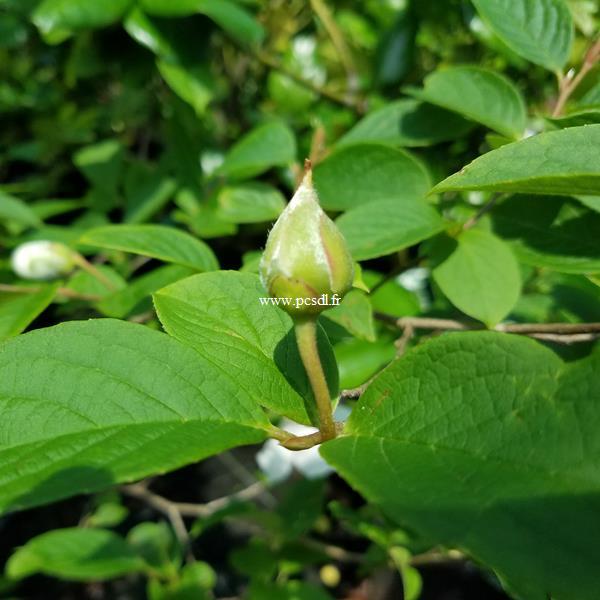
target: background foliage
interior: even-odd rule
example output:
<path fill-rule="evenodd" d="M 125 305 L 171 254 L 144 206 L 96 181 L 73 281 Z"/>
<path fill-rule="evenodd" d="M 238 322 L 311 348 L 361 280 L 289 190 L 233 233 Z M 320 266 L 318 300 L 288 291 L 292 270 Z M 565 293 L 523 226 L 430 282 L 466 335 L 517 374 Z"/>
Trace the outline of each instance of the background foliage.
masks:
<path fill-rule="evenodd" d="M 250 598 L 454 597 L 596 600 L 600 573 L 595 541 L 600 533 L 599 359 L 594 343 L 600 319 L 600 89 L 597 2 L 583 0 L 364 0 L 102 0 L 0 0 L 0 340 L 0 487 L 0 554 L 6 565 L 0 593 L 9 597 L 196 599 L 244 594 Z M 332 394 L 355 408 L 343 437 L 323 445 L 322 454 L 341 476 L 294 479 L 277 487 L 253 462 L 257 444 L 272 435 L 275 416 L 314 424 L 310 390 L 285 313 L 257 302 L 264 292 L 255 274 L 266 234 L 298 183 L 304 157 L 311 157 L 320 201 L 339 226 L 361 268 L 363 285 L 321 318 L 320 347 Z M 23 242 L 37 239 L 61 241 L 89 258 L 96 271 L 79 269 L 57 282 L 27 282 L 11 271 L 10 252 Z M 432 330 L 494 328 L 498 331 L 454 333 L 424 342 Z M 177 469 L 146 486 L 113 487 Z"/>

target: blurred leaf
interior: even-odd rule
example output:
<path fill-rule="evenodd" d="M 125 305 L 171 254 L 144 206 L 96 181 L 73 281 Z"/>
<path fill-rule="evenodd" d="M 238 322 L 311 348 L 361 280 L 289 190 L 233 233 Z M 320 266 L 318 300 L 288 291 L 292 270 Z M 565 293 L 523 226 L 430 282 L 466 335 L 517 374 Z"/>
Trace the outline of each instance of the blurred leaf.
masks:
<path fill-rule="evenodd" d="M 223 163 L 215 172 L 236 179 L 246 179 L 258 175 L 275 166 L 285 166 L 296 159 L 296 144 L 293 132 L 285 125 L 279 121 L 262 125 L 254 129 L 235 144 L 226 155 Z"/>
<path fill-rule="evenodd" d="M 160 225 L 124 225 L 110 225 L 88 230 L 80 239 L 80 243 L 92 246 L 134 253 L 185 266 L 201 271 L 218 270 L 218 262 L 212 250 L 203 242 L 178 229 Z"/>
<path fill-rule="evenodd" d="M 586 209 L 572 199 L 557 197 L 543 197 L 513 196 L 493 210 L 492 221 L 495 233 L 510 243 L 518 259 L 533 266 L 542 267 L 568 273 L 589 273 L 600 272 L 600 214 Z"/>
<path fill-rule="evenodd" d="M 564 0 L 472 0 L 482 18 L 509 47 L 528 60 L 555 72 L 561 71 L 569 57 L 574 34 L 572 16 Z"/>
<path fill-rule="evenodd" d="M 396 546 L 389 549 L 389 553 L 394 563 L 401 574 L 403 587 L 403 600 L 418 600 L 422 591 L 422 580 L 418 570 L 411 566 L 410 561 L 412 557 L 410 553 L 406 548 Z"/>
<path fill-rule="evenodd" d="M 256 223 L 275 220 L 279 215 L 285 206 L 285 199 L 279 190 L 269 185 L 257 182 L 225 186 L 218 193 L 218 214 L 222 219 L 235 223 Z"/>
<path fill-rule="evenodd" d="M 464 313 L 483 322 L 489 327 L 496 325 L 507 315 L 517 302 L 521 289 L 521 280 L 518 264 L 508 245 L 499 238 L 488 232 L 477 229 L 469 229 L 461 233 L 457 239 L 443 245 L 440 241 L 432 250 L 432 259 L 435 265 L 432 273 L 434 279 L 451 302 Z"/>
<path fill-rule="evenodd" d="M 576 110 L 568 113 L 560 117 L 547 117 L 546 120 L 558 128 L 578 127 L 581 126 L 600 123 L 600 107 L 595 108 L 589 108 L 581 110 Z"/>
<path fill-rule="evenodd" d="M 398 284 L 395 279 L 390 279 L 372 292 L 369 297 L 374 310 L 400 317 L 407 316 L 414 316 L 420 313 L 420 306 L 419 301 L 413 292 L 408 291 Z M 365 282 L 372 288 L 384 278 L 381 274 L 371 271 L 363 271 Z"/>
<path fill-rule="evenodd" d="M 130 11 L 125 20 L 123 25 L 128 34 L 140 44 L 164 59 L 176 59 L 178 54 L 173 42 L 167 34 L 158 26 L 156 22 L 149 17 L 137 7 Z"/>
<path fill-rule="evenodd" d="M 124 184 L 126 203 L 126 209 L 124 217 L 125 223 L 138 224 L 146 221 L 163 208 L 168 201 L 172 198 L 176 190 L 176 182 L 171 178 L 166 176 L 159 170 L 153 170 L 142 163 L 132 163 L 127 170 Z"/>
<path fill-rule="evenodd" d="M 600 81 L 599 81 L 589 89 L 581 98 L 578 102 L 578 106 L 582 107 L 587 106 L 594 107 L 600 104 Z"/>
<path fill-rule="evenodd" d="M 473 124 L 456 114 L 433 105 L 410 99 L 403 99 L 386 104 L 381 108 L 370 113 L 361 120 L 336 143 L 338 147 L 352 143 L 369 142 L 387 143 L 400 146 L 413 147 L 434 145 L 440 142 L 460 138 L 473 128 Z"/>
<path fill-rule="evenodd" d="M 122 505 L 116 502 L 102 502 L 86 520 L 86 525 L 95 528 L 101 527 L 105 528 L 114 527 L 122 523 L 127 517 L 129 513 L 128 509 Z"/>
<path fill-rule="evenodd" d="M 0 340 L 8 338 L 19 334 L 39 315 L 47 308 L 52 301 L 59 286 L 58 282 L 51 284 L 36 285 L 35 288 L 40 290 L 33 293 L 22 293 L 4 292 L 0 290 Z"/>
<path fill-rule="evenodd" d="M 600 196 L 577 196 L 577 200 L 578 200 L 583 204 L 596 212 L 600 213 Z"/>
<path fill-rule="evenodd" d="M 112 579 L 126 574 L 144 570 L 144 564 L 120 536 L 109 531 L 97 529 L 69 528 L 50 531 L 31 539 L 11 556 L 6 567 L 7 573 L 11 578 L 20 579 L 39 573 L 73 581 L 101 580 Z"/>
<path fill-rule="evenodd" d="M 526 124 L 526 109 L 524 100 L 519 91 L 509 79 L 491 70 L 473 66 L 455 66 L 437 70 L 425 78 L 423 90 L 412 88 L 407 92 L 419 99 L 458 113 L 467 118 L 483 124 L 510 138 L 518 138 L 523 134 Z"/>
<path fill-rule="evenodd" d="M 210 600 L 214 597 L 208 592 L 216 585 L 216 574 L 210 565 L 205 562 L 198 561 L 184 565 L 179 574 L 179 578 L 165 583 L 161 583 L 157 580 L 150 580 L 148 591 L 149 600 Z"/>
<path fill-rule="evenodd" d="M 21 225 L 28 227 L 38 227 L 43 224 L 32 208 L 23 201 L 0 190 L 0 221 L 13 221 Z"/>
<path fill-rule="evenodd" d="M 158 70 L 165 81 L 174 92 L 183 100 L 191 105 L 197 115 L 201 116 L 204 114 L 209 103 L 213 99 L 215 88 L 215 83 L 208 68 L 204 65 L 188 66 L 183 66 L 176 63 L 165 60 L 158 60 L 157 63 Z"/>
<path fill-rule="evenodd" d="M 96 308 L 104 315 L 116 318 L 124 318 L 131 314 L 136 308 L 141 312 L 152 309 L 151 294 L 164 286 L 194 274 L 197 270 L 178 265 L 167 265 L 153 270 L 132 280 L 127 286 L 108 295 L 96 304 Z"/>
<path fill-rule="evenodd" d="M 48 43 L 55 44 L 62 42 L 75 32 L 83 29 L 104 27 L 120 20 L 134 0 L 103 0 L 99 2 L 84 0 L 43 0 L 34 11 L 32 19 Z"/>
<path fill-rule="evenodd" d="M 314 180 L 322 206 L 329 210 L 345 210 L 375 201 L 396 199 L 405 202 L 423 197 L 430 188 L 429 176 L 423 165 L 405 151 L 384 145 L 370 143 L 358 144 L 341 148 L 330 155 L 314 169 Z"/>
<path fill-rule="evenodd" d="M 398 84 L 406 75 L 412 66 L 417 25 L 414 17 L 409 7 L 399 11 L 395 22 L 390 30 L 385 33 L 378 49 L 374 77 L 379 85 L 388 86 Z"/>
<path fill-rule="evenodd" d="M 368 342 L 363 340 L 353 339 L 348 341 L 341 342 L 335 345 L 334 350 L 340 374 L 340 388 L 347 389 L 358 387 L 368 380 L 396 356 L 396 350 L 391 340 L 382 340 L 375 342 Z"/>
<path fill-rule="evenodd" d="M 177 572 L 182 560 L 181 551 L 171 529 L 167 523 L 163 522 L 158 523 L 148 522 L 143 522 L 132 528 L 127 535 L 127 542 L 134 550 L 136 554 L 142 558 L 148 566 L 166 578 L 172 578 Z"/>
<path fill-rule="evenodd" d="M 253 581 L 249 590 L 248 600 L 332 600 L 332 598 L 325 590 L 310 583 L 295 580 L 278 584 L 274 583 L 265 583 Z"/>
<path fill-rule="evenodd" d="M 310 531 L 322 513 L 324 507 L 325 489 L 325 481 L 321 479 L 300 479 L 292 484 L 287 488 L 284 496 L 276 510 L 277 514 L 281 516 L 283 525 L 281 533 L 284 537 L 293 541 Z"/>
<path fill-rule="evenodd" d="M 264 38 L 264 29 L 253 16 L 242 7 L 230 0 L 140 0 L 141 9 L 150 14 L 160 16 L 183 16 L 195 13 L 201 13 L 209 17 L 229 34 L 239 42 L 248 43 L 259 43 Z"/>
<path fill-rule="evenodd" d="M 239 572 L 254 579 L 266 581 L 276 572 L 279 558 L 278 553 L 269 548 L 265 541 L 258 538 L 251 538 L 246 546 L 236 548 L 229 554 L 229 559 L 233 567 Z"/>
<path fill-rule="evenodd" d="M 343 234 L 354 259 L 359 261 L 384 256 L 413 245 L 438 233 L 445 228 L 445 224 L 437 211 L 423 200 L 409 197 L 376 201 L 353 208 L 338 218 L 336 223 Z"/>
<path fill-rule="evenodd" d="M 435 186 L 431 192 L 436 193 L 448 191 L 479 190 L 518 192 L 529 192 L 537 194 L 569 195 L 574 194 L 600 195 L 600 153 L 596 151 L 600 143 L 600 124 L 598 124 L 539 134 L 521 141 L 506 145 L 485 154 Z"/>
<path fill-rule="evenodd" d="M 92 184 L 100 190 L 109 195 L 116 195 L 122 171 L 124 149 L 120 142 L 115 139 L 109 139 L 80 149 L 73 155 L 73 162 Z"/>
<path fill-rule="evenodd" d="M 39 200 L 30 206 L 31 211 L 36 215 L 38 219 L 44 220 L 82 208 L 82 204 L 79 200 L 61 199 L 50 199 L 48 200 Z"/>

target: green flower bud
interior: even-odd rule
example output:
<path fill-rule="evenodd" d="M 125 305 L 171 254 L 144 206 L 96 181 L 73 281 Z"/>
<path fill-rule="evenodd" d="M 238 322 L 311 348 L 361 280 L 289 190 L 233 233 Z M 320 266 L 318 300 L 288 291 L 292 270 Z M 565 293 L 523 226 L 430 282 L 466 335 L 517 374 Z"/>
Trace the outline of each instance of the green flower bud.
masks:
<path fill-rule="evenodd" d="M 353 261 L 342 234 L 321 208 L 317 193 L 312 182 L 312 173 L 309 167 L 303 180 L 287 207 L 282 213 L 269 234 L 260 266 L 261 279 L 272 298 L 292 298 L 291 303 L 279 305 L 292 315 L 317 314 L 327 308 L 326 302 L 316 303 L 325 296 L 325 301 L 331 304 L 334 293 L 340 298 L 352 287 L 354 272 Z"/>

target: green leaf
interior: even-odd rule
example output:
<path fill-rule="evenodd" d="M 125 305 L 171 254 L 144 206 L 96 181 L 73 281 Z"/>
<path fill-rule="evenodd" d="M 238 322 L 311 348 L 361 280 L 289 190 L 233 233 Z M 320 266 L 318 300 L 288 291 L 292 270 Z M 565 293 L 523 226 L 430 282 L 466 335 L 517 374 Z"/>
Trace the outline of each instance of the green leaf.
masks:
<path fill-rule="evenodd" d="M 211 600 L 215 597 L 208 590 L 212 589 L 216 583 L 217 575 L 208 563 L 200 561 L 196 561 L 185 565 L 165 581 L 161 581 L 156 578 L 149 580 L 147 590 L 148 600 Z"/>
<path fill-rule="evenodd" d="M 134 8 L 129 13 L 123 23 L 123 26 L 129 35 L 141 45 L 146 47 L 155 54 L 163 59 L 177 60 L 179 53 L 175 43 L 171 38 L 169 31 L 165 31 L 152 19 L 145 14 L 138 8 Z"/>
<path fill-rule="evenodd" d="M 563 0 L 472 0 L 479 14 L 501 40 L 514 51 L 526 59 L 553 71 L 561 71 L 569 57 L 574 35 L 573 21 L 569 9 Z"/>
<path fill-rule="evenodd" d="M 156 572 L 161 574 L 166 579 L 173 578 L 177 572 L 181 562 L 181 549 L 178 545 L 172 530 L 167 523 L 142 522 L 131 529 L 127 535 L 127 542 L 145 562 L 149 566 Z"/>
<path fill-rule="evenodd" d="M 263 27 L 253 16 L 235 2 L 228 0 L 140 0 L 140 6 L 146 12 L 153 15 L 166 17 L 173 16 L 184 16 L 196 13 L 201 13 L 207 16 L 234 38 L 242 43 L 259 43 L 263 38 L 265 34 Z"/>
<path fill-rule="evenodd" d="M 32 332 L 6 342 L 0 346 L 0 408 L 4 421 L 0 445 L 0 513 L 48 503 L 77 493 L 90 493 L 118 483 L 168 471 L 238 445 L 262 441 L 269 424 L 252 395 L 227 370 L 166 335 L 132 323 L 104 319 L 68 323 Z"/>
<path fill-rule="evenodd" d="M 313 527 L 322 514 L 324 508 L 325 488 L 325 479 L 300 479 L 291 483 L 274 512 L 281 517 L 281 529 L 280 536 L 293 541 L 308 533 Z"/>
<path fill-rule="evenodd" d="M 81 581 L 91 580 L 95 581 L 111 579 L 130 573 L 144 570 L 144 563 L 127 544 L 124 539 L 112 532 L 100 529 L 82 528 L 67 528 L 53 530 L 31 539 L 11 556 L 7 564 L 7 574 L 12 578 L 19 579 L 39 573 L 68 580 Z"/>
<path fill-rule="evenodd" d="M 131 5 L 134 0 L 104 0 L 100 2 L 91 2 L 87 0 L 43 0 L 34 11 L 32 19 L 48 43 L 54 44 L 62 42 L 75 32 L 83 29 L 104 27 L 120 20 Z"/>
<path fill-rule="evenodd" d="M 329 309 L 323 314 L 328 318 L 340 325 L 357 338 L 375 342 L 376 336 L 373 314 L 373 309 L 370 302 L 365 293 L 358 290 L 351 290 L 344 298 L 340 305 Z"/>
<path fill-rule="evenodd" d="M 412 557 L 410 553 L 405 547 L 395 546 L 388 549 L 389 554 L 401 574 L 403 586 L 403 596 L 404 600 L 418 600 L 422 591 L 422 580 L 418 570 L 411 566 L 410 562 Z"/>
<path fill-rule="evenodd" d="M 583 107 L 585 106 L 590 107 L 597 107 L 600 103 L 600 81 L 598 81 L 586 92 L 578 102 L 578 106 Z"/>
<path fill-rule="evenodd" d="M 363 271 L 363 277 L 368 286 L 373 290 L 370 294 L 369 297 L 374 310 L 398 316 L 414 316 L 420 313 L 420 304 L 417 296 L 413 293 L 400 286 L 396 279 L 392 279 L 384 283 L 380 283 L 385 277 L 379 273 L 372 271 Z M 377 289 L 373 289 L 377 285 Z"/>
<path fill-rule="evenodd" d="M 250 586 L 248 600 L 333 600 L 332 596 L 322 588 L 311 583 L 297 580 L 293 580 L 277 584 L 253 580 Z"/>
<path fill-rule="evenodd" d="M 165 176 L 162 172 L 152 170 L 143 163 L 133 163 L 128 169 L 125 180 L 126 209 L 124 217 L 125 222 L 134 224 L 143 223 L 164 207 L 173 196 L 177 187 L 176 180 Z"/>
<path fill-rule="evenodd" d="M 218 262 L 212 250 L 203 242 L 180 230 L 170 227 L 159 225 L 127 225 L 123 224 L 103 226 L 89 230 L 80 238 L 80 243 L 97 247 L 134 253 L 185 266 L 201 271 L 205 271 L 218 269 Z"/>
<path fill-rule="evenodd" d="M 480 190 L 518 192 L 528 192 L 538 194 L 565 195 L 577 194 L 588 195 L 600 195 L 600 125 L 589 125 L 582 127 L 575 127 L 557 131 L 539 134 L 521 141 L 505 145 L 478 158 L 455 174 L 449 177 L 434 187 L 432 193 L 451 191 Z"/>
<path fill-rule="evenodd" d="M 117 318 L 125 318 L 137 309 L 141 312 L 152 309 L 150 296 L 159 289 L 196 273 L 196 269 L 177 265 L 167 265 L 155 269 L 132 280 L 126 287 L 106 296 L 95 306 L 104 315 Z"/>
<path fill-rule="evenodd" d="M 577 196 L 577 200 L 589 208 L 595 211 L 600 213 L 600 196 Z"/>
<path fill-rule="evenodd" d="M 375 201 L 353 208 L 338 218 L 336 223 L 343 234 L 354 259 L 358 261 L 384 256 L 413 245 L 438 233 L 445 228 L 444 222 L 437 211 L 424 201 L 413 197 Z"/>
<path fill-rule="evenodd" d="M 296 156 L 296 144 L 294 134 L 287 126 L 280 122 L 273 122 L 259 126 L 246 135 L 229 150 L 222 165 L 217 169 L 217 173 L 236 179 L 247 179 L 260 174 L 275 166 L 284 166 L 292 162 Z"/>
<path fill-rule="evenodd" d="M 439 244 L 432 253 L 432 258 L 437 264 L 432 272 L 433 278 L 450 301 L 464 313 L 483 322 L 490 327 L 500 322 L 515 305 L 520 295 L 521 281 L 518 263 L 507 244 L 489 232 L 477 229 L 470 229 L 461 233 L 456 240 L 448 240 L 448 244 Z"/>
<path fill-rule="evenodd" d="M 157 66 L 158 70 L 165 81 L 176 94 L 193 108 L 197 116 L 202 117 L 205 113 L 209 103 L 213 98 L 215 91 L 215 81 L 206 65 L 181 65 L 176 62 L 167 60 L 157 60 Z"/>
<path fill-rule="evenodd" d="M 113 501 L 107 501 L 101 503 L 94 511 L 92 514 L 85 518 L 85 525 L 89 527 L 102 527 L 106 528 L 115 527 L 122 523 L 127 517 L 129 513 L 128 509 L 123 505 Z"/>
<path fill-rule="evenodd" d="M 256 275 L 231 271 L 222 271 L 194 276 L 160 290 L 154 297 L 157 313 L 166 331 L 235 376 L 257 403 L 299 422 L 310 423 L 312 393 L 299 357 L 291 318 L 281 309 L 269 303 L 263 304 L 259 299 L 268 296 Z M 326 336 L 321 331 L 319 346 L 332 397 L 336 397 L 338 392 L 337 367 Z"/>
<path fill-rule="evenodd" d="M 33 293 L 26 293 L 0 292 L 0 340 L 14 336 L 20 333 L 40 314 L 47 308 L 54 298 L 59 283 L 39 286 L 39 290 Z"/>
<path fill-rule="evenodd" d="M 410 88 L 408 93 L 422 100 L 460 114 L 467 118 L 482 124 L 510 138 L 518 138 L 523 134 L 526 124 L 526 108 L 522 95 L 512 82 L 504 76 L 491 70 L 473 66 L 455 66 L 438 70 L 425 78 L 423 89 Z"/>
<path fill-rule="evenodd" d="M 465 135 L 473 126 L 470 122 L 454 113 L 430 104 L 411 99 L 403 99 L 394 102 L 390 102 L 381 108 L 370 113 L 361 120 L 336 143 L 338 147 L 356 143 L 369 142 L 386 143 L 399 146 L 414 147 L 435 145 L 440 142 L 457 139 Z"/>
<path fill-rule="evenodd" d="M 495 570 L 518 597 L 534 600 L 595 600 L 597 596 L 597 574 L 600 564 L 596 547 L 600 506 L 600 406 L 592 400 L 600 396 L 600 352 L 580 362 L 564 364 L 554 353 L 530 339 L 491 332 L 471 332 L 446 335 L 426 343 L 392 363 L 367 389 L 346 424 L 346 435 L 321 447 L 321 453 L 344 477 L 370 501 L 382 506 L 388 516 L 440 545 L 462 548 Z"/>
<path fill-rule="evenodd" d="M 423 165 L 405 151 L 384 145 L 370 143 L 353 145 L 339 149 L 322 162 L 318 164 L 314 171 L 314 180 L 322 206 L 329 210 L 345 210 L 379 200 L 396 199 L 406 201 L 424 196 L 430 188 L 429 176 Z"/>
<path fill-rule="evenodd" d="M 546 120 L 558 128 L 578 127 L 580 126 L 596 124 L 600 123 L 600 107 L 588 108 L 572 111 L 563 116 L 552 118 L 547 116 Z"/>
<path fill-rule="evenodd" d="M 374 342 L 353 339 L 337 344 L 334 349 L 339 368 L 340 378 L 340 386 L 344 389 L 357 387 L 367 381 L 396 356 L 396 350 L 391 340 L 385 340 Z"/>
<path fill-rule="evenodd" d="M 15 197 L 0 191 L 0 221 L 13 221 L 21 225 L 28 227 L 37 227 L 43 225 L 40 219 L 36 214 L 25 202 Z"/>
<path fill-rule="evenodd" d="M 123 147 L 119 141 L 114 139 L 108 139 L 80 149 L 73 155 L 73 162 L 93 185 L 107 194 L 112 195 L 116 194 L 122 170 L 123 158 Z"/>
<path fill-rule="evenodd" d="M 224 220 L 235 223 L 256 223 L 275 220 L 285 207 L 285 199 L 279 190 L 269 185 L 257 182 L 225 186 L 218 192 L 218 214 Z"/>
<path fill-rule="evenodd" d="M 574 200 L 567 198 L 514 196 L 505 201 L 492 212 L 492 220 L 494 232 L 510 243 L 519 260 L 532 266 L 543 267 L 567 273 L 589 273 L 600 272 L 600 214 L 586 209 Z"/>

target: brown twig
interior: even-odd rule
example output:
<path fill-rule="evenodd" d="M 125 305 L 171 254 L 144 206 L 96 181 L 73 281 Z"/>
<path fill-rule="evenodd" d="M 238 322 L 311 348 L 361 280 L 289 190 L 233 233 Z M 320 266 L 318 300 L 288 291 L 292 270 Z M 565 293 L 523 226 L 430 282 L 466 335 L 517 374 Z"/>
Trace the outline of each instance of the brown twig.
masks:
<path fill-rule="evenodd" d="M 348 92 L 351 96 L 356 93 L 359 81 L 358 74 L 351 52 L 340 29 L 337 24 L 329 8 L 324 0 L 311 0 L 311 5 L 315 13 L 319 18 L 328 34 L 346 72 Z"/>
<path fill-rule="evenodd" d="M 252 53 L 255 58 L 264 65 L 277 71 L 318 95 L 319 96 L 350 109 L 360 115 L 364 114 L 366 109 L 364 101 L 354 101 L 338 94 L 327 88 L 322 87 L 304 78 L 282 64 L 275 58 L 261 50 L 254 50 Z"/>
<path fill-rule="evenodd" d="M 322 431 L 317 431 L 308 435 L 297 436 L 276 427 L 272 426 L 269 431 L 270 437 L 279 441 L 280 445 L 290 450 L 295 450 L 295 451 L 308 449 L 324 442 Z M 338 422 L 334 422 L 333 424 L 336 436 L 341 434 L 343 431 L 344 423 Z"/>
<path fill-rule="evenodd" d="M 368 382 L 364 384 L 355 388 L 348 389 L 340 391 L 340 400 L 351 399 L 356 399 L 360 397 L 366 390 L 368 386 Z"/>
<path fill-rule="evenodd" d="M 243 501 L 255 499 L 264 493 L 265 488 L 262 482 L 256 482 L 237 492 L 203 503 L 189 503 L 172 501 L 151 491 L 144 482 L 121 486 L 120 491 L 126 495 L 140 500 L 152 508 L 168 517 L 177 512 L 179 517 L 200 518 L 207 518 L 224 508 L 237 501 Z"/>
<path fill-rule="evenodd" d="M 559 79 L 559 95 L 552 114 L 554 118 L 558 117 L 562 114 L 565 104 L 586 76 L 600 59 L 600 38 L 591 45 L 585 56 L 581 67 L 578 73 L 570 78 L 567 74 Z"/>
<path fill-rule="evenodd" d="M 211 501 L 203 504 L 174 502 L 149 490 L 145 482 L 138 483 L 121 486 L 120 491 L 128 496 L 138 499 L 155 510 L 165 515 L 169 520 L 176 536 L 190 562 L 195 560 L 191 550 L 190 536 L 184 521 L 184 517 L 196 518 L 201 517 L 206 518 L 236 501 L 253 499 L 264 493 L 265 489 L 262 483 L 256 482 L 238 492 Z"/>
<path fill-rule="evenodd" d="M 325 127 L 320 123 L 315 129 L 312 136 L 309 158 L 312 167 L 314 167 L 323 157 L 326 151 L 326 132 Z"/>
<path fill-rule="evenodd" d="M 83 294 L 69 288 L 63 287 L 56 288 L 56 294 L 68 298 L 95 302 L 101 300 L 102 296 L 91 294 Z M 44 288 L 40 286 L 21 286 L 5 284 L 0 284 L 0 292 L 22 294 L 41 292 Z"/>
<path fill-rule="evenodd" d="M 116 288 L 113 282 L 104 275 L 96 266 L 91 263 L 82 255 L 77 252 L 73 252 L 73 259 L 76 265 L 87 272 L 99 282 L 107 289 L 115 292 Z"/>
<path fill-rule="evenodd" d="M 523 335 L 541 340 L 552 341 L 557 343 L 568 344 L 590 341 L 600 337 L 600 323 L 546 323 L 540 324 L 530 323 L 526 324 L 516 323 L 496 325 L 492 330 L 502 332 Z M 448 319 L 442 319 L 422 317 L 405 317 L 399 318 L 383 313 L 376 312 L 375 316 L 380 320 L 390 324 L 404 331 L 408 328 L 411 332 L 422 329 L 426 330 L 441 331 L 485 330 L 484 325 L 474 322 L 464 322 Z"/>
<path fill-rule="evenodd" d="M 491 197 L 483 206 L 481 206 L 477 213 L 465 222 L 463 226 L 463 230 L 465 231 L 471 228 L 478 223 L 480 219 L 492 209 L 496 204 L 502 195 L 502 194 L 495 193 Z"/>

